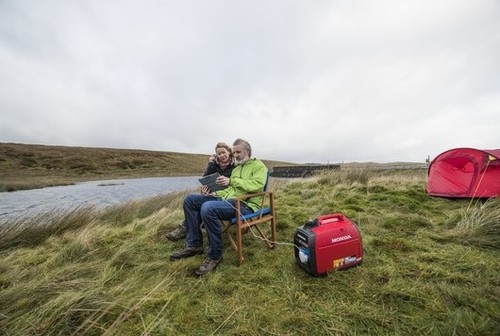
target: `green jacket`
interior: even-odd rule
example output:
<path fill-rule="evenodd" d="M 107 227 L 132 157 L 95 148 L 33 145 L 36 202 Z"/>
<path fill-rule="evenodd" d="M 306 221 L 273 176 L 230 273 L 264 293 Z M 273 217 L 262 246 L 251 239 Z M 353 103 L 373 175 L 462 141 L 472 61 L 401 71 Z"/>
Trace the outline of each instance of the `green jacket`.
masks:
<path fill-rule="evenodd" d="M 262 161 L 252 158 L 241 165 L 237 165 L 233 170 L 230 177 L 230 183 L 228 187 L 222 190 L 217 191 L 216 195 L 224 199 L 230 199 L 242 195 L 252 193 L 262 192 L 267 179 L 268 170 Z M 247 205 L 255 211 L 261 206 L 262 196 L 255 196 L 244 201 Z"/>

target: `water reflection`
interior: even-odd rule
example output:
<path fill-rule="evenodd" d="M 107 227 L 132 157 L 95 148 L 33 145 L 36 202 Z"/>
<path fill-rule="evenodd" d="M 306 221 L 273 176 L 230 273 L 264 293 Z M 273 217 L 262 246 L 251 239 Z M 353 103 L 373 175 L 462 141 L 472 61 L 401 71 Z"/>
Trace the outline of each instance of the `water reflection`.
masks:
<path fill-rule="evenodd" d="M 193 189 L 199 186 L 198 177 L 193 176 L 173 177 L 126 179 L 101 181 L 91 181 L 68 186 L 52 187 L 48 188 L 10 192 L 0 192 L 0 219 L 21 217 L 28 216 L 55 210 L 62 211 L 84 206 L 94 206 L 100 208 L 133 200 L 142 199 L 178 191 Z"/>

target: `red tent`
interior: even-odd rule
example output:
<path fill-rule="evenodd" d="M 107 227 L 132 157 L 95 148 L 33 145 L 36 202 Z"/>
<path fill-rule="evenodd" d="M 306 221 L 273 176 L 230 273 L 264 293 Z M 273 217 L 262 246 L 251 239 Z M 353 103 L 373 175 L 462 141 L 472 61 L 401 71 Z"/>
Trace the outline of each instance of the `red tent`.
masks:
<path fill-rule="evenodd" d="M 439 155 L 431 162 L 428 170 L 427 193 L 434 196 L 473 198 L 483 198 L 500 196 L 500 149 L 488 150 L 482 150 L 470 148 L 456 148 L 444 152 Z"/>

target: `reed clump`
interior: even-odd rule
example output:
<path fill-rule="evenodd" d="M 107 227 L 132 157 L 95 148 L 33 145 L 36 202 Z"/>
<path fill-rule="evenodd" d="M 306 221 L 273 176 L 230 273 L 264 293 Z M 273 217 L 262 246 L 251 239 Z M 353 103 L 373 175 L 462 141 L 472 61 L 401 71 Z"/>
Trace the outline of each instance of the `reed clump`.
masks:
<path fill-rule="evenodd" d="M 41 243 L 50 236 L 59 234 L 68 230 L 75 230 L 89 224 L 94 216 L 94 209 L 91 207 L 83 207 L 70 212 L 60 211 L 42 213 L 32 217 L 25 217 L 17 218 L 11 221 L 0 221 L 0 251 L 12 247 L 26 247 L 35 246 Z"/>
<path fill-rule="evenodd" d="M 0 237 L 0 334 L 11 335 L 306 335 L 497 335 L 500 325 L 498 314 L 500 308 L 498 270 L 500 262 L 497 240 L 470 242 L 479 237 L 498 235 L 498 199 L 470 205 L 470 200 L 452 200 L 427 196 L 424 191 L 425 175 L 420 171 L 366 171 L 348 172 L 338 171 L 304 180 L 272 180 L 271 187 L 276 193 L 279 245 L 271 251 L 250 233 L 243 239 L 245 262 L 238 268 L 235 254 L 225 241 L 224 261 L 215 271 L 201 278 L 192 275 L 203 259 L 203 255 L 171 263 L 169 254 L 184 247 L 184 242 L 169 242 L 164 237 L 165 233 L 179 224 L 183 217 L 181 206 L 185 193 L 170 194 L 99 211 L 95 209 L 78 209 L 71 213 L 13 223 L 1 223 L 8 226 Z M 319 278 L 308 275 L 295 264 L 292 242 L 296 229 L 308 219 L 333 212 L 342 212 L 357 224 L 363 238 L 364 260 L 360 266 Z"/>
<path fill-rule="evenodd" d="M 494 198 L 483 201 L 478 201 L 473 206 L 469 205 L 461 214 L 461 216 L 452 233 L 455 237 L 463 243 L 485 248 L 500 249 L 500 198 Z"/>

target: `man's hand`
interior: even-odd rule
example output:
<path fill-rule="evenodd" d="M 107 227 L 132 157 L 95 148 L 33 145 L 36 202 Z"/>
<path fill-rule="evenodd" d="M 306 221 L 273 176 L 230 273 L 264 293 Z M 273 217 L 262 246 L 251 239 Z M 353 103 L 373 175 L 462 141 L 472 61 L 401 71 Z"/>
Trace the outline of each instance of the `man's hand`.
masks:
<path fill-rule="evenodd" d="M 230 178 L 225 176 L 218 176 L 216 180 L 216 184 L 220 186 L 229 186 L 230 182 Z"/>

